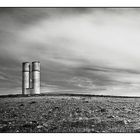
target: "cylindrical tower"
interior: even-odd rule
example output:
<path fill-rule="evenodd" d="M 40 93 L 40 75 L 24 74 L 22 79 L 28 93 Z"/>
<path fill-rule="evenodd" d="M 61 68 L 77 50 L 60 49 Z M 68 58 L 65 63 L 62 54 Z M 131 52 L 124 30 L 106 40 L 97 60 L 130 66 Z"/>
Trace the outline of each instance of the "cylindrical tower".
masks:
<path fill-rule="evenodd" d="M 41 62 L 35 61 L 33 62 L 32 63 L 32 93 L 35 94 L 40 94 L 40 63 Z"/>
<path fill-rule="evenodd" d="M 27 89 L 31 88 L 30 87 L 30 63 L 29 62 L 25 62 L 23 63 L 22 64 L 22 94 L 27 94 Z"/>

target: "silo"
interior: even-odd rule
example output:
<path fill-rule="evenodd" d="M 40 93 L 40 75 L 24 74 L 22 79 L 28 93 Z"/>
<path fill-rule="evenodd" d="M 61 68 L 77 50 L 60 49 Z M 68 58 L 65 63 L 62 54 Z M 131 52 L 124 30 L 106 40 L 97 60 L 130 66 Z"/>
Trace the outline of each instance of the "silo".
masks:
<path fill-rule="evenodd" d="M 40 94 L 40 62 L 36 61 L 32 62 L 32 94 Z"/>
<path fill-rule="evenodd" d="M 22 65 L 22 94 L 27 94 L 27 89 L 31 88 L 30 87 L 30 63 L 28 62 L 23 62 Z"/>

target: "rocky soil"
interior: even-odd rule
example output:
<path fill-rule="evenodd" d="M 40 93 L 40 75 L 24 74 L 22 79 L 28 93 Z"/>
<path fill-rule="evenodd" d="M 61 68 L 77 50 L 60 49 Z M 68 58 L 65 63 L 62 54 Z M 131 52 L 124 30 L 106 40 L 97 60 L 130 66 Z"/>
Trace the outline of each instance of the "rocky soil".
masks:
<path fill-rule="evenodd" d="M 27 132 L 39 132 L 52 133 L 61 132 L 66 133 L 64 132 L 73 133 L 100 133 L 98 132 L 107 133 L 124 132 L 131 133 L 135 132 L 140 133 L 140 98 L 122 98 L 100 97 L 74 97 L 56 96 L 58 97 L 52 96 L 40 96 L 36 97 L 14 97 L 0 98 L 0 133 L 12 132 L 16 132 L 20 133 Z"/>

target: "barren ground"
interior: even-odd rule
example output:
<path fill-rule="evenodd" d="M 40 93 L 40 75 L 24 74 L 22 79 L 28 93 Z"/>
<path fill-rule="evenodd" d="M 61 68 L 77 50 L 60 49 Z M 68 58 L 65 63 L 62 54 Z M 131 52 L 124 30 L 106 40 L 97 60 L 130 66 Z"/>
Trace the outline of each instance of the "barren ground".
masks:
<path fill-rule="evenodd" d="M 50 132 L 48 133 L 57 132 L 80 132 L 97 133 L 101 132 L 105 133 L 112 132 L 140 132 L 140 98 L 122 98 L 100 97 L 76 97 L 54 96 L 40 96 L 36 97 L 12 97 L 0 98 L 0 132 Z"/>

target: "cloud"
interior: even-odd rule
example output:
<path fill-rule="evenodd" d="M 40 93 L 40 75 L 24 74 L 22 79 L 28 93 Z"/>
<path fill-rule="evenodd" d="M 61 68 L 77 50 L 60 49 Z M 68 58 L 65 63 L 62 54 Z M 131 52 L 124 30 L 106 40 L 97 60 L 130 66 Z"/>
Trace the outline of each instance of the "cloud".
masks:
<path fill-rule="evenodd" d="M 133 12 L 128 15 L 124 11 L 122 14 L 101 11 L 93 12 L 77 15 L 72 15 L 65 17 L 57 18 L 57 17 L 50 19 L 45 19 L 45 18 L 38 22 L 19 32 L 18 36 L 18 40 L 20 40 L 21 47 L 18 47 L 16 50 L 23 58 L 28 56 L 29 58 L 36 57 L 38 54 L 40 57 L 40 59 L 46 60 L 50 59 L 53 61 L 60 61 L 60 63 L 71 64 L 72 61 L 74 65 L 77 59 L 80 63 L 82 62 L 78 60 L 84 60 L 94 64 L 100 65 L 104 65 L 110 67 L 135 69 L 139 70 L 140 66 L 139 62 L 140 56 L 138 51 L 140 43 L 138 36 L 140 35 L 139 29 L 139 25 L 140 19 L 137 18 L 138 14 L 133 15 Z M 31 52 L 34 51 L 34 54 Z"/>
<path fill-rule="evenodd" d="M 140 10 L 133 9 L 101 8 L 72 8 L 68 9 L 64 8 L 28 8 L 10 9 L 2 10 L 0 16 L 2 20 L 0 22 L 0 58 L 1 56 L 0 64 L 1 66 L 0 71 L 5 72 L 11 80 L 13 77 L 16 81 L 14 86 L 21 86 L 21 72 L 20 70 L 22 61 L 32 61 L 37 60 L 41 61 L 42 77 L 42 82 L 67 88 L 67 89 L 78 88 L 71 83 L 66 81 L 74 78 L 75 77 L 83 83 L 83 79 L 87 79 L 84 81 L 92 81 L 93 87 L 104 86 L 109 87 L 122 84 L 127 85 L 129 83 L 135 83 L 139 82 L 139 77 L 140 67 L 140 55 L 139 51 L 140 42 L 139 38 L 140 34 L 140 27 L 139 29 L 140 20 L 139 16 Z M 132 78 L 134 74 L 133 81 Z"/>

